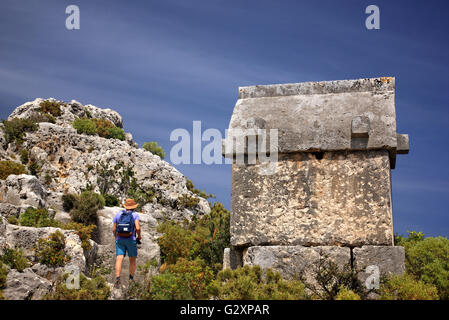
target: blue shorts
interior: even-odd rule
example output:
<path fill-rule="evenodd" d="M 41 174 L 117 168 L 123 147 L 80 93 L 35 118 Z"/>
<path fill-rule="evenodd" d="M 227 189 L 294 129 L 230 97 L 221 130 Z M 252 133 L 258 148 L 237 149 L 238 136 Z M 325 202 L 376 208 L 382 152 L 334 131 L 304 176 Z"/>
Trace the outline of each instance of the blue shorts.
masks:
<path fill-rule="evenodd" d="M 137 255 L 137 245 L 136 240 L 126 239 L 119 239 L 117 240 L 116 241 L 116 256 L 121 255 L 127 256 L 126 255 L 127 251 L 128 252 L 128 256 L 131 257 L 136 257 Z"/>

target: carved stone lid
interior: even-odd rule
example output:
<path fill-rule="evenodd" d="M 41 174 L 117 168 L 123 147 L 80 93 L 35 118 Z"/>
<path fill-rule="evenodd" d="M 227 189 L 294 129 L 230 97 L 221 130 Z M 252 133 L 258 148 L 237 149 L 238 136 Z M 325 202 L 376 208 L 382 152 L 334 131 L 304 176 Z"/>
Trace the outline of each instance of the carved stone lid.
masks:
<path fill-rule="evenodd" d="M 392 76 L 379 78 L 314 82 L 309 82 L 290 84 L 260 85 L 239 88 L 239 98 L 235 106 L 228 129 L 246 129 L 254 127 L 265 129 L 269 135 L 269 129 L 278 129 L 278 153 L 348 150 L 362 150 L 385 149 L 389 150 L 392 157 L 397 153 L 408 153 L 408 135 L 397 135 L 396 128 L 395 101 L 395 80 Z"/>

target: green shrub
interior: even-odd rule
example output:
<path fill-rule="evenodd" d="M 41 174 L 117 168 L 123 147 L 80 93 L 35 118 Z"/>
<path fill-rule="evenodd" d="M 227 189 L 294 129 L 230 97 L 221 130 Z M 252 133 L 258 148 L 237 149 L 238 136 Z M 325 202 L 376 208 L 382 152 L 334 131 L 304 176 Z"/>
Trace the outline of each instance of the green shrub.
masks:
<path fill-rule="evenodd" d="M 0 290 L 4 288 L 5 288 L 7 277 L 8 272 L 8 268 L 0 261 Z"/>
<path fill-rule="evenodd" d="M 24 142 L 24 137 L 26 132 L 32 132 L 37 130 L 38 126 L 36 123 L 29 119 L 14 118 L 10 120 L 3 120 L 4 127 L 4 131 L 6 142 L 10 143 L 14 142 L 19 145 Z"/>
<path fill-rule="evenodd" d="M 225 248 L 230 246 L 230 214 L 221 203 L 217 202 L 212 207 L 210 213 L 203 216 L 200 220 L 194 219 L 189 223 L 180 224 L 172 221 L 167 221 L 160 224 L 156 230 L 164 235 L 158 238 L 158 243 L 161 249 L 161 257 L 163 261 L 173 265 L 179 258 L 192 259 L 198 257 L 205 261 L 207 265 L 217 272 L 222 267 L 219 265 L 223 260 L 223 252 Z"/>
<path fill-rule="evenodd" d="M 166 221 L 158 226 L 157 231 L 164 234 L 157 241 L 160 247 L 161 251 L 161 257 L 165 263 L 174 264 L 180 258 L 189 258 L 193 254 L 192 250 L 194 239 L 193 231 L 173 221 Z"/>
<path fill-rule="evenodd" d="M 2 253 L 0 257 L 0 261 L 7 265 L 12 269 L 15 269 L 21 272 L 25 269 L 29 267 L 30 265 L 29 261 L 26 259 L 21 249 L 15 249 L 7 247 L 3 247 Z"/>
<path fill-rule="evenodd" d="M 66 262 L 70 261 L 70 257 L 64 252 L 65 246 L 65 235 L 58 230 L 51 234 L 50 234 L 48 238 L 39 239 L 38 243 L 35 246 L 35 254 L 38 259 L 40 263 L 53 267 L 60 267 L 64 266 Z"/>
<path fill-rule="evenodd" d="M 409 231 L 407 237 L 395 236 L 395 245 L 405 246 L 406 266 L 407 273 L 413 275 L 415 279 L 419 279 L 428 284 L 432 284 L 437 287 L 440 298 L 445 300 L 449 299 L 449 239 L 442 237 L 430 237 L 426 238 L 422 232 Z"/>
<path fill-rule="evenodd" d="M 38 112 L 34 112 L 27 118 L 30 120 L 35 123 L 47 122 L 55 124 L 56 123 L 56 119 L 50 114 L 48 113 Z"/>
<path fill-rule="evenodd" d="M 395 275 L 390 277 L 383 281 L 380 287 L 380 294 L 382 300 L 438 300 L 438 291 L 436 287 L 431 284 L 427 284 L 419 280 L 415 280 L 413 276 L 408 274 L 404 274 L 402 275 Z"/>
<path fill-rule="evenodd" d="M 293 280 L 289 281 L 283 280 L 280 274 L 269 269 L 265 270 L 265 277 L 260 266 L 245 266 L 234 270 L 227 269 L 219 272 L 215 281 L 209 286 L 208 290 L 211 295 L 217 299 L 224 300 L 296 300 L 307 299 L 305 291 L 305 287 L 303 283 L 297 280 Z"/>
<path fill-rule="evenodd" d="M 44 178 L 45 179 L 45 183 L 46 185 L 50 185 L 53 179 L 52 178 L 52 177 L 48 171 L 47 171 Z"/>
<path fill-rule="evenodd" d="M 120 202 L 118 198 L 113 195 L 109 194 L 104 194 L 103 196 L 105 200 L 105 206 L 110 207 L 120 206 Z"/>
<path fill-rule="evenodd" d="M 75 232 L 79 237 L 82 243 L 82 248 L 87 251 L 91 250 L 91 245 L 89 241 L 91 238 L 92 232 L 96 229 L 96 225 L 89 225 L 87 226 L 83 224 L 74 222 L 70 222 L 66 224 L 64 224 L 60 227 L 63 229 L 70 230 L 74 230 Z"/>
<path fill-rule="evenodd" d="M 341 266 L 338 265 L 325 254 L 321 252 L 319 260 L 309 268 L 308 272 L 313 279 L 311 282 L 302 274 L 297 275 L 300 280 L 302 280 L 306 287 L 312 294 L 312 298 L 324 300 L 335 300 L 342 288 L 353 291 L 355 293 L 362 299 L 366 298 L 369 292 L 359 279 L 357 271 L 352 269 L 349 262 Z"/>
<path fill-rule="evenodd" d="M 115 127 L 115 126 L 111 121 L 104 119 L 95 118 L 90 120 L 95 123 L 97 129 L 97 133 L 100 137 L 107 138 L 108 138 L 110 130 L 111 129 Z"/>
<path fill-rule="evenodd" d="M 80 273 L 80 289 L 68 289 L 66 283 L 67 279 L 69 275 L 65 273 L 57 282 L 55 288 L 53 292 L 45 296 L 45 300 L 107 300 L 110 295 L 110 289 L 106 282 L 104 278 L 98 275 L 90 279 L 85 276 L 84 274 Z"/>
<path fill-rule="evenodd" d="M 1 180 L 5 180 L 8 176 L 12 174 L 16 175 L 25 174 L 27 173 L 26 168 L 21 164 L 12 161 L 6 160 L 2 160 L 4 161 L 0 161 L 0 178 Z"/>
<path fill-rule="evenodd" d="M 7 217 L 7 220 L 9 224 L 13 224 L 16 225 L 18 224 L 18 220 L 16 216 L 11 215 Z"/>
<path fill-rule="evenodd" d="M 108 130 L 108 134 L 107 134 L 106 138 L 111 139 L 117 139 L 122 141 L 125 140 L 125 133 L 123 129 L 117 127 L 113 127 Z"/>
<path fill-rule="evenodd" d="M 344 287 L 341 287 L 335 299 L 336 300 L 361 300 L 360 296 L 352 291 Z"/>
<path fill-rule="evenodd" d="M 177 205 L 178 209 L 189 208 L 194 208 L 200 201 L 200 199 L 196 197 L 191 196 L 187 194 L 184 194 L 177 198 Z"/>
<path fill-rule="evenodd" d="M 195 188 L 193 183 L 190 179 L 186 178 L 185 177 L 186 182 L 186 186 L 188 190 L 197 195 L 201 197 L 206 199 L 211 198 L 215 198 L 215 195 L 205 193 L 205 192 Z"/>
<path fill-rule="evenodd" d="M 30 207 L 25 210 L 25 212 L 20 215 L 19 220 L 20 225 L 24 226 L 35 227 L 57 227 L 59 226 L 58 222 L 53 219 L 45 208 L 36 208 Z"/>
<path fill-rule="evenodd" d="M 449 239 L 441 237 L 433 238 L 429 237 L 412 245 L 406 247 L 407 272 L 426 283 L 435 285 L 441 298 L 446 300 L 449 299 Z"/>
<path fill-rule="evenodd" d="M 79 135 L 80 134 L 95 135 L 97 134 L 97 128 L 95 122 L 94 123 L 91 119 L 83 118 L 79 118 L 74 121 L 73 126 L 77 131 Z"/>
<path fill-rule="evenodd" d="M 74 194 L 64 194 L 62 197 L 62 202 L 63 208 L 65 212 L 70 212 L 74 206 L 78 198 L 78 196 Z"/>
<path fill-rule="evenodd" d="M 42 167 L 39 163 L 37 159 L 33 158 L 31 158 L 30 163 L 28 166 L 28 171 L 29 171 L 31 175 L 33 175 L 37 177 L 39 177 L 40 172 Z"/>
<path fill-rule="evenodd" d="M 142 147 L 147 151 L 159 156 L 162 159 L 164 159 L 166 155 L 165 152 L 162 147 L 159 146 L 158 143 L 153 141 L 154 142 L 145 142 Z"/>
<path fill-rule="evenodd" d="M 147 298 L 154 300 L 168 300 L 191 299 L 207 299 L 208 297 L 207 288 L 214 278 L 213 271 L 200 259 L 196 259 L 191 261 L 181 258 L 175 264 L 169 265 L 158 275 L 152 277 L 148 285 Z"/>
<path fill-rule="evenodd" d="M 105 206 L 105 200 L 102 195 L 96 193 L 92 191 L 83 191 L 74 203 L 74 206 L 70 213 L 73 221 L 86 225 L 97 224 L 97 211 L 101 209 Z"/>
<path fill-rule="evenodd" d="M 45 100 L 40 103 L 40 109 L 43 113 L 47 113 L 52 115 L 53 116 L 57 117 L 61 115 L 62 115 L 62 110 L 61 112 L 60 104 L 54 101 Z"/>
<path fill-rule="evenodd" d="M 25 149 L 21 149 L 20 152 L 20 159 L 23 165 L 24 165 L 28 164 L 29 160 L 29 151 Z"/>

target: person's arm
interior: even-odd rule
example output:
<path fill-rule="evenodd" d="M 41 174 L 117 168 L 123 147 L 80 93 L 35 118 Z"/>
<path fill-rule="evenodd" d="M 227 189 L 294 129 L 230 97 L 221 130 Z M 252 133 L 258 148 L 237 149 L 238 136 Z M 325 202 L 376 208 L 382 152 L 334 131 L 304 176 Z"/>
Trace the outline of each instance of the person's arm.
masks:
<path fill-rule="evenodd" d="M 135 226 L 137 235 L 137 239 L 140 240 L 141 240 L 141 233 L 140 224 L 139 220 L 135 220 Z"/>
<path fill-rule="evenodd" d="M 114 238 L 116 235 L 116 223 L 113 223 L 113 229 L 112 227 Z"/>

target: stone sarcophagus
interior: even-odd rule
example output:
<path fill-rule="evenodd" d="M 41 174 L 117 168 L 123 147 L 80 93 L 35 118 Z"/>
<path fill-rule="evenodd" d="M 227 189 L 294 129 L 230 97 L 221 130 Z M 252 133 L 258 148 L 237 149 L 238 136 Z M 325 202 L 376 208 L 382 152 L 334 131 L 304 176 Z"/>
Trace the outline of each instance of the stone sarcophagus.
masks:
<path fill-rule="evenodd" d="M 231 237 L 232 251 L 243 253 L 237 261 L 247 264 L 282 265 L 275 260 L 281 255 L 267 254 L 288 245 L 290 254 L 312 248 L 335 251 L 337 246 L 348 260 L 354 259 L 354 248 L 376 250 L 377 246 L 393 246 L 393 231 L 391 177 L 390 170 L 395 167 L 396 154 L 408 153 L 408 136 L 396 132 L 395 100 L 395 78 L 382 78 L 239 87 L 239 97 L 233 112 L 224 144 L 223 156 L 234 159 L 232 168 L 231 215 Z M 393 270 L 403 270 L 403 248 L 390 248 L 388 254 L 396 257 L 390 261 L 402 261 L 402 265 Z M 265 167 L 268 154 L 275 169 L 261 174 L 261 169 Z M 269 255 L 271 263 L 258 261 L 255 257 L 265 257 Z M 258 247 L 264 254 L 258 254 Z"/>

